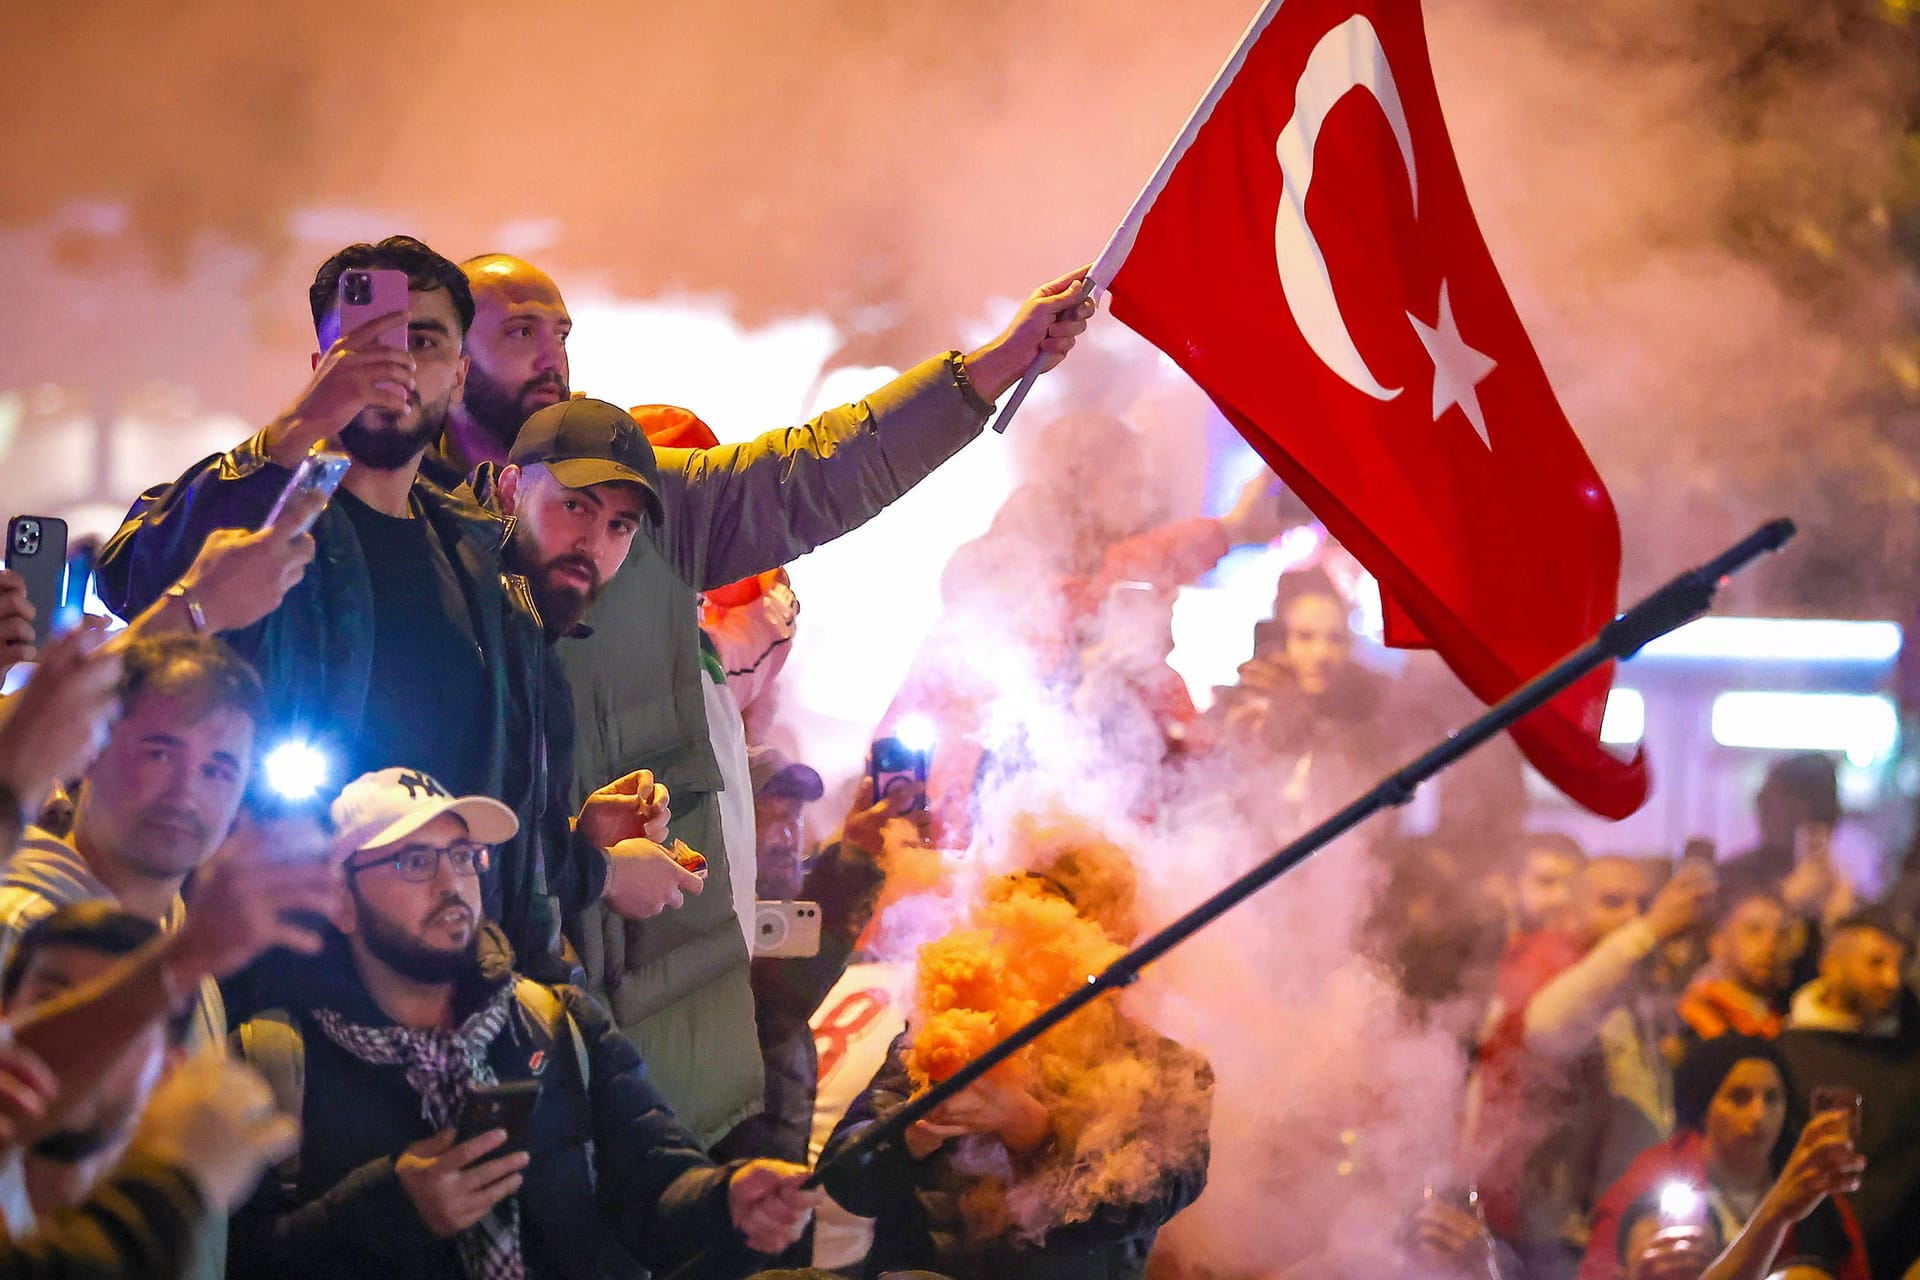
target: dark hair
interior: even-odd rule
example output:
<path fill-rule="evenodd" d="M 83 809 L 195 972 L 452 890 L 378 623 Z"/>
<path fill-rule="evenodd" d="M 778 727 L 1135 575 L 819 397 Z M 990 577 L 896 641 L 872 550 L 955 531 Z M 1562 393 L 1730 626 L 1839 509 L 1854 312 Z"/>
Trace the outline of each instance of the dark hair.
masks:
<path fill-rule="evenodd" d="M 443 289 L 449 293 L 457 313 L 463 338 L 474 318 L 475 306 L 470 286 L 460 267 L 414 237 L 395 235 L 374 244 L 359 242 L 341 249 L 321 264 L 309 292 L 310 307 L 316 331 L 337 306 L 337 292 L 341 274 L 348 269 L 379 268 L 405 271 L 411 290 L 429 292 Z"/>
<path fill-rule="evenodd" d="M 266 703 L 263 687 L 253 668 L 219 639 L 181 633 L 139 639 L 128 644 L 123 654 L 119 693 L 123 707 L 130 707 L 138 698 L 149 691 L 178 696 L 201 705 L 205 710 L 230 709 L 239 711 L 258 725 L 265 719 Z"/>
<path fill-rule="evenodd" d="M 107 900 L 88 900 L 60 907 L 35 923 L 20 936 L 0 973 L 0 1001 L 11 1002 L 19 991 L 30 963 L 44 949 L 66 946 L 110 956 L 128 955 L 157 937 L 160 931 L 158 923 L 123 911 Z"/>
<path fill-rule="evenodd" d="M 1760 791 L 1762 797 L 1783 799 L 1795 802 L 1805 807 L 1809 820 L 1837 823 L 1841 815 L 1836 768 L 1832 759 L 1820 753 L 1800 753 L 1777 761 L 1767 772 Z"/>
<path fill-rule="evenodd" d="M 1792 1072 L 1775 1042 L 1763 1038 L 1729 1033 L 1699 1042 L 1690 1047 L 1673 1073 L 1673 1102 L 1676 1132 L 1689 1130 L 1703 1132 L 1708 1111 L 1715 1096 L 1737 1063 L 1752 1059 L 1773 1064 L 1781 1080 L 1790 1120 L 1796 1095 Z M 1785 1120 L 1769 1159 L 1770 1167 L 1776 1174 L 1782 1169 L 1797 1136 Z"/>
<path fill-rule="evenodd" d="M 120 909 L 109 901 L 96 899 L 65 905 L 32 925 L 21 935 L 0 974 L 0 1002 L 11 1004 L 24 980 L 27 968 L 41 951 L 57 947 L 74 947 L 105 956 L 120 957 L 138 950 L 160 934 L 159 924 Z M 199 1013 L 199 1002 L 189 1002 L 186 1008 L 169 1016 L 164 1028 L 168 1044 L 176 1046 L 185 1044 Z"/>
<path fill-rule="evenodd" d="M 1886 906 L 1872 904 L 1855 910 L 1837 921 L 1828 932 L 1824 949 L 1830 949 L 1837 939 L 1847 932 L 1868 929 L 1880 932 L 1893 940 L 1905 951 L 1912 950 L 1912 941 L 1897 914 Z"/>
<path fill-rule="evenodd" d="M 1587 852 L 1577 839 L 1565 833 L 1553 831 L 1531 832 L 1521 836 L 1520 847 L 1524 854 L 1544 852 L 1573 859 L 1584 865 L 1588 859 Z"/>
<path fill-rule="evenodd" d="M 1718 930 L 1727 924 L 1737 910 L 1749 902 L 1758 900 L 1772 904 L 1788 915 L 1792 914 L 1777 890 L 1769 886 L 1752 884 L 1743 885 L 1735 884 L 1722 887 L 1715 904 L 1714 929 Z"/>
<path fill-rule="evenodd" d="M 1286 612 L 1295 603 L 1308 597 L 1328 597 L 1340 604 L 1343 610 L 1350 607 L 1347 599 L 1324 569 L 1313 568 L 1286 572 L 1279 577 L 1269 616 L 1255 627 L 1256 647 L 1284 647 L 1286 636 Z"/>

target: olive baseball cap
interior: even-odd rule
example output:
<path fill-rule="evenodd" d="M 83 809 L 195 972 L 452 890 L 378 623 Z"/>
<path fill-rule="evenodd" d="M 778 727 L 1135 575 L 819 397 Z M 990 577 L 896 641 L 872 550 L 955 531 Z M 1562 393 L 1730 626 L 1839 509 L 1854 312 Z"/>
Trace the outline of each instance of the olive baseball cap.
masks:
<path fill-rule="evenodd" d="M 582 397 L 556 403 L 533 413 L 522 426 L 508 455 L 508 463 L 522 466 L 543 464 L 564 487 L 578 490 L 613 481 L 631 482 L 641 488 L 651 518 L 657 522 L 664 516 L 657 483 L 657 469 L 651 445 L 628 411 L 607 402 Z"/>

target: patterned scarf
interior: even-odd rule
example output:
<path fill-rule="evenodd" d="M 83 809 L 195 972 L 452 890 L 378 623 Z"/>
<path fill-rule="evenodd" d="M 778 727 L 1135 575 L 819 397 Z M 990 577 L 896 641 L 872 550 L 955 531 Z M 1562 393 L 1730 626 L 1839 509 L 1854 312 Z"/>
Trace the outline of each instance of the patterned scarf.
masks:
<path fill-rule="evenodd" d="M 514 1006 L 513 983 L 509 983 L 455 1031 L 419 1030 L 398 1026 L 372 1027 L 349 1022 L 333 1009 L 316 1010 L 314 1019 L 331 1040 L 352 1056 L 375 1066 L 404 1066 L 406 1081 L 420 1097 L 422 1116 L 436 1132 L 457 1125 L 463 1102 L 471 1086 L 498 1082 L 486 1057 L 487 1049 L 504 1028 Z M 494 1206 L 487 1216 L 454 1238 L 467 1280 L 525 1280 L 526 1270 L 521 1249 L 519 1203 L 511 1197 Z"/>

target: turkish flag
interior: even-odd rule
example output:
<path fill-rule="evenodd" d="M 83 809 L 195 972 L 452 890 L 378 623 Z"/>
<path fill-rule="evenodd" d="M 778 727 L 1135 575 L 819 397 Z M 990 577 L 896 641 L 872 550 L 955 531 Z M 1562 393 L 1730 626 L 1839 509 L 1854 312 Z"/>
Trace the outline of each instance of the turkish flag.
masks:
<path fill-rule="evenodd" d="M 1620 550 L 1618 521 L 1608 494 L 1559 405 L 1477 228 L 1443 121 L 1416 0 L 1285 0 L 1254 33 L 1244 60 L 1144 217 L 1123 265 L 1108 283 L 1114 314 L 1179 362 L 1282 478 L 1382 583 L 1390 644 L 1432 646 L 1478 698 L 1493 703 L 1586 642 L 1616 614 Z M 1650 782 L 1643 753 L 1622 762 L 1600 746 L 1599 733 L 1612 674 L 1601 669 L 1516 726 L 1513 736 L 1539 771 L 1577 802 L 1606 817 L 1623 818 L 1644 803 Z"/>

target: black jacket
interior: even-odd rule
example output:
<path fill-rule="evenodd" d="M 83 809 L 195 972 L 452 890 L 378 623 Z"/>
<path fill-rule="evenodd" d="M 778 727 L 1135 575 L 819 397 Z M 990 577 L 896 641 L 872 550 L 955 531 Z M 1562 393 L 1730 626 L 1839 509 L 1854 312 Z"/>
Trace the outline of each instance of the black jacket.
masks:
<path fill-rule="evenodd" d="M 539 1079 L 542 1086 L 526 1144 L 532 1156 L 520 1191 L 522 1246 L 530 1277 L 573 1280 L 638 1275 L 637 1267 L 670 1269 L 709 1246 L 720 1246 L 700 1273 L 703 1278 L 743 1275 L 756 1267 L 727 1210 L 727 1183 L 733 1167 L 714 1165 L 647 1082 L 641 1058 L 598 1005 L 574 987 L 554 987 L 577 1026 L 589 1056 L 584 1088 L 571 1037 L 538 1023 L 520 1003 L 488 1056 L 500 1081 Z M 294 1017 L 304 1041 L 303 1142 L 294 1168 L 271 1174 L 232 1220 L 228 1271 L 233 1280 L 365 1276 L 388 1280 L 463 1280 L 456 1247 L 429 1233 L 396 1176 L 394 1160 L 408 1145 L 432 1134 L 402 1067 L 369 1065 L 339 1048 L 312 1020 L 312 1010 L 326 1006 L 363 1025 L 390 1025 L 356 975 L 344 943 L 336 938 L 323 957 L 301 968 L 306 980 Z M 512 977 L 504 945 L 484 950 L 481 968 L 459 991 L 456 1008 L 470 1013 Z"/>
<path fill-rule="evenodd" d="M 1874 1280 L 1899 1280 L 1920 1256 L 1920 1002 L 1911 990 L 1901 991 L 1898 1033 L 1892 1037 L 1790 1027 L 1777 1041 L 1800 1093 L 1790 1103 L 1788 1122 L 1794 1132 L 1806 1122 L 1806 1092 L 1825 1084 L 1850 1085 L 1862 1095 L 1860 1152 L 1868 1160 L 1860 1191 L 1848 1199 L 1862 1229 Z"/>
<path fill-rule="evenodd" d="M 868 1280 L 890 1271 L 928 1270 L 959 1280 L 1143 1280 L 1149 1252 L 1160 1228 L 1199 1196 L 1206 1183 L 1208 1157 L 1205 1144 L 1190 1164 L 1163 1172 L 1157 1193 L 1143 1201 L 1102 1205 L 1089 1220 L 1054 1228 L 1038 1246 L 1005 1237 L 983 1242 L 968 1242 L 961 1214 L 961 1198 L 977 1179 L 956 1168 L 945 1147 L 923 1160 L 914 1160 L 901 1142 L 894 1144 L 864 1166 L 826 1183 L 832 1197 L 851 1212 L 876 1219 L 873 1245 L 860 1273 Z M 904 1032 L 892 1042 L 886 1062 L 840 1122 L 822 1153 L 822 1168 L 874 1122 L 896 1112 L 914 1092 L 904 1059 L 911 1032 Z"/>
<path fill-rule="evenodd" d="M 441 570 L 457 582 L 468 607 L 464 623 L 485 659 L 491 703 L 485 753 L 488 793 L 509 803 L 521 821 L 521 835 L 500 849 L 483 885 L 487 916 L 498 921 L 530 967 L 552 951 L 559 920 L 601 896 L 607 875 L 606 854 L 572 838 L 570 827 L 573 738 L 571 698 L 553 695 L 567 686 L 522 579 L 503 572 L 500 553 L 512 524 L 417 480 L 409 497 L 413 515 L 428 522 Z M 257 668 L 268 693 L 270 731 L 307 733 L 342 748 L 356 740 L 363 720 L 371 674 L 374 605 L 371 581 L 351 517 L 329 506 L 313 525 L 317 558 L 277 610 L 254 626 L 223 637 Z M 210 533 L 224 527 L 258 528 L 290 475 L 267 458 L 260 434 L 226 454 L 201 460 L 174 482 L 145 491 L 101 553 L 97 572 L 102 600 L 124 617 L 142 611 L 185 571 Z"/>

